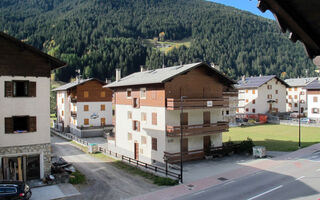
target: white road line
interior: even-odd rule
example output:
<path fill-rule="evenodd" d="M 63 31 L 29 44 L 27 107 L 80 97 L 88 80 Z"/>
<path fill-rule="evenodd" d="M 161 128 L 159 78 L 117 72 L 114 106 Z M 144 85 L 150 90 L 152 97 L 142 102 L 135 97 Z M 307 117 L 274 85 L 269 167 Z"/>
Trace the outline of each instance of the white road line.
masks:
<path fill-rule="evenodd" d="M 230 181 L 224 184 L 225 185 L 227 185 L 236 181 L 233 180 L 231 181 Z"/>
<path fill-rule="evenodd" d="M 279 186 L 274 188 L 260 194 L 255 196 L 248 199 L 246 200 L 252 200 L 264 195 L 278 189 L 284 186 L 282 185 Z"/>
<path fill-rule="evenodd" d="M 300 177 L 295 179 L 295 180 L 299 180 L 305 177 L 306 176 L 302 176 Z"/>
<path fill-rule="evenodd" d="M 203 191 L 197 192 L 192 195 L 198 195 L 207 191 L 204 190 Z"/>

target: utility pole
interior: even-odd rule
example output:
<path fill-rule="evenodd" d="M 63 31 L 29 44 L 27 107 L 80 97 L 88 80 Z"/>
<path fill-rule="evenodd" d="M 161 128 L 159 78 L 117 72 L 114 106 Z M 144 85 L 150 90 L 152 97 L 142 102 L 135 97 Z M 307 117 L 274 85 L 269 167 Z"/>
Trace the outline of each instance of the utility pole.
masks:
<path fill-rule="evenodd" d="M 299 102 L 298 106 L 299 112 L 298 111 L 299 115 L 298 113 L 299 125 L 299 144 L 298 145 L 300 149 L 301 147 L 301 121 L 300 123 L 301 119 L 300 121 L 301 117 L 300 114 L 301 116 L 300 102 L 300 97 L 301 93 L 299 91 L 299 97 L 298 102 L 299 100 L 298 104 Z"/>

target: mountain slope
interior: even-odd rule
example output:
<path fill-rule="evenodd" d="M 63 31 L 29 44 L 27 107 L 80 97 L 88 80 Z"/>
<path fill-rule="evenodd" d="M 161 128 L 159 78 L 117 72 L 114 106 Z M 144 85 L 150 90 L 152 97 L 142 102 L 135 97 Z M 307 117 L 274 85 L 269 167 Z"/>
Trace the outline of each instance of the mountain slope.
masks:
<path fill-rule="evenodd" d="M 80 68 L 85 76 L 93 76 L 101 79 L 114 77 L 114 68 L 121 67 L 125 76 L 126 75 L 139 70 L 139 65 L 146 65 L 152 68 L 162 67 L 163 59 L 166 66 L 199 61 L 213 62 L 220 65 L 223 71 L 234 79 L 242 75 L 276 74 L 287 73 L 288 77 L 292 77 L 304 75 L 304 67 L 313 73 L 314 65 L 306 58 L 301 44 L 292 44 L 277 28 L 274 21 L 255 16 L 249 13 L 221 5 L 200 0 L 61 0 L 1 0 L 0 5 L 0 30 L 24 40 L 28 43 L 64 60 L 69 63 L 69 67 L 55 72 L 58 80 L 67 81 L 73 76 L 76 68 Z M 143 43 L 144 39 L 158 37 L 161 32 L 164 32 L 163 40 L 180 40 L 191 37 L 191 43 L 190 47 L 175 48 L 164 55 L 157 49 L 148 47 Z"/>

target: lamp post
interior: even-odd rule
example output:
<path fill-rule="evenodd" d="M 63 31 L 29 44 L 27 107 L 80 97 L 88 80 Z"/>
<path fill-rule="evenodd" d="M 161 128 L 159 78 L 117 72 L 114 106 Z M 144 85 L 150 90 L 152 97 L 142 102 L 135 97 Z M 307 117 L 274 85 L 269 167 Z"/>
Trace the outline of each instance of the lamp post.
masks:
<path fill-rule="evenodd" d="M 186 96 L 181 96 L 180 101 L 180 173 L 181 183 L 183 183 L 183 159 L 182 161 L 183 157 L 182 150 L 183 132 L 183 126 L 182 122 L 183 116 L 183 101 L 185 97 L 186 99 Z"/>
<path fill-rule="evenodd" d="M 299 142 L 298 145 L 300 149 L 301 147 L 301 119 L 300 121 L 301 118 L 300 113 L 301 115 L 300 102 L 300 97 L 301 93 L 299 93 L 299 95 L 298 102 L 299 100 L 298 105 L 298 112 L 299 126 Z"/>

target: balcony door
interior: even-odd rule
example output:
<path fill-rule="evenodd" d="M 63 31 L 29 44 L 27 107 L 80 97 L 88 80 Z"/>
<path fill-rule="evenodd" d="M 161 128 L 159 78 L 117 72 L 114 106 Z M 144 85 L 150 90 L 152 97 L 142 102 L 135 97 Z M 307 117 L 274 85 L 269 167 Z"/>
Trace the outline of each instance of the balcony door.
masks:
<path fill-rule="evenodd" d="M 210 111 L 205 111 L 207 112 L 203 112 L 203 125 L 207 127 L 207 126 L 211 126 L 210 125 L 211 120 Z"/>
<path fill-rule="evenodd" d="M 203 138 L 203 142 L 204 152 L 206 152 L 210 151 L 211 144 L 210 137 L 210 136 L 204 136 Z"/>

